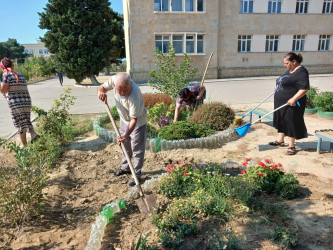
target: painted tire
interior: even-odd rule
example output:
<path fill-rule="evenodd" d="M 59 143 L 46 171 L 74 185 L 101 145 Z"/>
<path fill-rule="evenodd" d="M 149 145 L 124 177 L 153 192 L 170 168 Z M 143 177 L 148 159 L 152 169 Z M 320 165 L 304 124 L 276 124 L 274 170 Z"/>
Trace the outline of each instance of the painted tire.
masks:
<path fill-rule="evenodd" d="M 333 112 L 325 112 L 318 110 L 317 112 L 317 116 L 320 118 L 329 119 L 333 120 Z"/>
<path fill-rule="evenodd" d="M 306 108 L 305 110 L 305 114 L 313 114 L 317 112 L 318 108 L 316 107 L 312 108 Z"/>

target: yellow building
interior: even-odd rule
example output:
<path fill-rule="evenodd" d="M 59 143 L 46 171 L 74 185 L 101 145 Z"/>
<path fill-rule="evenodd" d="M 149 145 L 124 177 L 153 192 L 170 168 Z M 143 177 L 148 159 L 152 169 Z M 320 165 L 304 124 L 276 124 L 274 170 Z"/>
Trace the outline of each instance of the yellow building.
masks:
<path fill-rule="evenodd" d="M 203 73 L 210 54 L 214 53 L 206 78 L 217 78 L 268 75 L 278 75 L 284 72 L 283 61 L 283 56 L 290 51 L 301 53 L 304 59 L 303 65 L 307 67 L 310 73 L 333 73 L 333 0 L 123 0 L 127 66 L 127 70 L 136 81 L 146 81 L 149 77 L 149 73 L 154 67 L 154 50 L 158 49 L 165 52 L 169 41 L 176 50 L 177 57 L 182 58 L 185 51 L 192 59 L 192 66 L 198 68 L 199 72 Z"/>
<path fill-rule="evenodd" d="M 20 45 L 24 46 L 25 52 L 27 54 L 30 56 L 37 57 L 41 56 L 45 57 L 49 57 L 51 54 L 45 46 L 45 45 L 41 40 L 37 40 L 37 43 L 33 44 L 22 44 Z"/>

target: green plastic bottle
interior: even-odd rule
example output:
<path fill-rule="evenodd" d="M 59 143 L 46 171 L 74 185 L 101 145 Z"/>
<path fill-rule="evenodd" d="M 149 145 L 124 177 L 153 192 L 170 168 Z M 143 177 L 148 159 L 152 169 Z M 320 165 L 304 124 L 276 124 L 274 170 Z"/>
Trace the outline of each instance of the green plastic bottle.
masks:
<path fill-rule="evenodd" d="M 117 202 L 120 208 L 120 209 L 124 209 L 126 205 L 126 202 L 123 200 L 118 200 Z"/>
<path fill-rule="evenodd" d="M 107 219 L 107 224 L 109 224 L 110 220 L 113 216 L 113 208 L 110 206 L 105 206 L 100 214 L 101 215 L 105 216 Z"/>

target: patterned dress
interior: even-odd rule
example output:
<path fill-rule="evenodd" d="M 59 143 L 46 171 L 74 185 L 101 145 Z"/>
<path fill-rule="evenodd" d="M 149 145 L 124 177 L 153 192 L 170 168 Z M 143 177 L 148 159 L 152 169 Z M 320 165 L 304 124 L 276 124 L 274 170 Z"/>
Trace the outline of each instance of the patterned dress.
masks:
<path fill-rule="evenodd" d="M 25 78 L 21 74 L 17 74 L 19 78 L 19 83 L 17 83 L 17 79 L 13 73 L 10 73 L 6 76 L 2 76 L 2 83 L 8 83 L 10 88 L 6 94 L 7 102 L 11 111 L 12 118 L 14 125 L 18 130 L 18 135 L 28 131 L 33 128 L 32 124 L 30 120 L 31 108 L 31 99 L 28 90 Z"/>

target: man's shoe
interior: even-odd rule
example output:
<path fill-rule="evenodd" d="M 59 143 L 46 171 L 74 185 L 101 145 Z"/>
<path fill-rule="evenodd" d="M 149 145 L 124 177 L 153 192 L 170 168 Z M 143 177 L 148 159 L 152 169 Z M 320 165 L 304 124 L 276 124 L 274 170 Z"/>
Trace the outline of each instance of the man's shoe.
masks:
<path fill-rule="evenodd" d="M 125 170 L 119 169 L 118 171 L 114 173 L 115 176 L 119 176 L 127 174 L 131 174 L 131 171 L 127 170 Z"/>
<path fill-rule="evenodd" d="M 134 178 L 133 177 L 129 183 L 129 187 L 130 186 L 132 187 L 136 185 Z M 142 180 L 141 179 L 141 178 L 137 178 L 139 182 L 140 184 Z"/>

